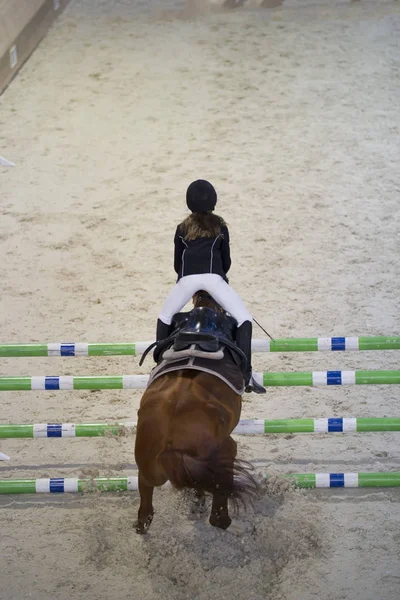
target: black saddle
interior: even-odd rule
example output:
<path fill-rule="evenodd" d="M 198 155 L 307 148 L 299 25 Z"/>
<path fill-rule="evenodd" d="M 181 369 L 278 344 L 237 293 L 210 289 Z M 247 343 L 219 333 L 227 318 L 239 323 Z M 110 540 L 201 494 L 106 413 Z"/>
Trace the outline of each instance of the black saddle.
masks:
<path fill-rule="evenodd" d="M 235 319 L 225 313 L 218 312 L 208 307 L 199 307 L 187 312 L 178 313 L 174 315 L 170 328 L 170 333 L 168 337 L 152 344 L 145 350 L 139 364 L 141 365 L 149 351 L 154 347 L 154 360 L 159 363 L 165 350 L 172 348 L 176 353 L 193 347 L 202 352 L 217 353 L 223 346 L 230 351 L 234 360 L 243 369 L 246 362 L 245 354 L 236 346 L 235 339 L 237 324 Z"/>

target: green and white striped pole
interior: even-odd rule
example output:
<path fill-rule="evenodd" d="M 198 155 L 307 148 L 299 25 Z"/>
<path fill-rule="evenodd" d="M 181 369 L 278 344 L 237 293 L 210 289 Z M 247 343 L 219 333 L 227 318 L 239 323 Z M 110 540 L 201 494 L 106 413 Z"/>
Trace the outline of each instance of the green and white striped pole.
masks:
<path fill-rule="evenodd" d="M 128 389 L 145 389 L 148 383 L 149 375 L 118 375 L 114 376 L 64 376 L 0 377 L 0 391 L 24 391 L 33 390 L 37 391 L 44 390 L 50 391 L 61 390 L 69 391 L 74 390 Z M 400 370 L 361 370 L 359 371 L 329 371 L 307 372 L 265 372 L 253 373 L 254 378 L 266 387 L 295 386 L 364 385 L 375 385 L 400 384 Z"/>
<path fill-rule="evenodd" d="M 355 433 L 400 431 L 400 418 L 334 418 L 285 419 L 271 420 L 256 419 L 246 420 L 241 420 L 233 433 L 238 434 L 276 434 L 299 433 Z"/>
<path fill-rule="evenodd" d="M 345 487 L 358 488 L 383 487 L 400 487 L 400 473 L 380 472 L 382 473 L 327 473 L 305 474 L 289 474 L 284 477 L 290 479 L 295 486 L 301 488 L 341 488 Z"/>
<path fill-rule="evenodd" d="M 241 420 L 233 431 L 234 435 L 305 433 L 354 433 L 377 432 L 393 432 L 400 431 L 400 418 L 340 418 L 285 419 L 273 420 L 257 419 Z M 0 424 L 0 439 L 31 438 L 52 438 L 97 437 L 107 435 L 116 436 L 125 434 L 127 429 L 135 432 L 137 422 L 125 422 L 123 423 L 48 423 L 26 424 Z"/>
<path fill-rule="evenodd" d="M 0 494 L 24 494 L 47 493 L 74 493 L 98 491 L 105 492 L 122 492 L 138 490 L 138 476 L 127 477 L 101 478 L 89 479 L 68 478 L 12 479 L 0 480 Z M 339 488 L 400 487 L 400 472 L 383 472 L 381 473 L 327 473 L 305 474 L 288 474 L 280 476 L 289 479 L 298 488 Z M 168 483 L 163 487 L 170 487 Z"/>
<path fill-rule="evenodd" d="M 272 340 L 264 339 L 254 339 L 252 345 L 252 352 L 305 352 L 328 351 L 356 351 L 379 350 L 400 350 L 400 336 L 385 336 L 363 337 L 325 337 L 303 338 L 284 338 Z M 49 343 L 0 344 L 0 357 L 47 357 L 114 356 L 128 355 L 133 356 L 140 356 L 152 341 L 139 341 L 138 342 L 112 343 L 63 342 Z"/>

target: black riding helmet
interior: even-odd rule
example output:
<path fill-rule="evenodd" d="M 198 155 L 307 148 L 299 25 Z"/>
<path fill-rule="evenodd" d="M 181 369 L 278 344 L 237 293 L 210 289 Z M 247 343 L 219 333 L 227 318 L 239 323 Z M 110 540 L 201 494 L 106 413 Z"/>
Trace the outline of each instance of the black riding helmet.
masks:
<path fill-rule="evenodd" d="M 196 180 L 189 185 L 186 194 L 186 200 L 188 208 L 193 212 L 206 212 L 213 211 L 217 202 L 217 194 L 215 189 L 212 184 L 205 180 Z"/>

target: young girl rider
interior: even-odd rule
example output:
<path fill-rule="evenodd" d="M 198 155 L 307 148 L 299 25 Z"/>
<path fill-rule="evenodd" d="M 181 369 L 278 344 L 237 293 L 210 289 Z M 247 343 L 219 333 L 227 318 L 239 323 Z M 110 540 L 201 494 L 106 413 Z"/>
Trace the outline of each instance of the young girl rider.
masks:
<path fill-rule="evenodd" d="M 228 229 L 224 220 L 213 213 L 217 200 L 217 194 L 212 184 L 204 180 L 196 180 L 189 185 L 186 195 L 187 206 L 193 213 L 177 226 L 174 241 L 175 246 L 174 267 L 178 276 L 176 284 L 166 299 L 157 320 L 157 342 L 169 336 L 169 330 L 174 314 L 180 311 L 195 293 L 200 290 L 205 290 L 237 321 L 236 342 L 247 358 L 247 368 L 244 375 L 246 391 L 254 391 L 258 393 L 265 393 L 265 389 L 252 379 L 251 354 L 252 318 L 239 296 L 227 282 L 227 273 L 231 265 Z"/>

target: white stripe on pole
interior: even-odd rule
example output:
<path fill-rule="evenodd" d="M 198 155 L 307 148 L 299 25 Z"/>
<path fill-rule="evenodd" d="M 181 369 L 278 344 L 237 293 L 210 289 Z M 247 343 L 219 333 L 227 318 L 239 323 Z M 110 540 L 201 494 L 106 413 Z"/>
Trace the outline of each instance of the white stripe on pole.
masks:
<path fill-rule="evenodd" d="M 344 483 L 345 487 L 358 487 L 358 473 L 344 473 Z"/>
<path fill-rule="evenodd" d="M 43 438 L 47 437 L 47 425 L 48 424 L 44 423 L 33 424 L 33 437 L 36 438 Z"/>
<path fill-rule="evenodd" d="M 62 437 L 75 437 L 76 435 L 76 425 L 71 423 L 62 423 Z"/>
<path fill-rule="evenodd" d="M 328 431 L 328 419 L 326 418 L 320 418 L 318 419 L 314 419 L 314 432 L 323 433 L 327 433 Z"/>
<path fill-rule="evenodd" d="M 346 351 L 358 351 L 359 349 L 359 338 L 357 337 L 346 337 L 345 340 L 345 347 Z"/>
<path fill-rule="evenodd" d="M 241 420 L 232 433 L 237 435 L 244 434 L 264 434 L 264 419 L 252 419 L 250 420 Z"/>
<path fill-rule="evenodd" d="M 318 338 L 318 350 L 321 351 L 330 351 L 331 349 L 331 342 L 332 338 L 330 337 L 320 337 L 322 338 Z"/>
<path fill-rule="evenodd" d="M 143 354 L 143 353 L 147 348 L 149 346 L 154 342 L 148 341 L 143 341 L 141 342 L 137 342 L 135 343 L 135 347 L 136 355 Z"/>
<path fill-rule="evenodd" d="M 321 372 L 312 372 L 312 385 L 314 386 L 327 385 L 327 374 L 326 370 Z"/>
<path fill-rule="evenodd" d="M 49 493 L 50 491 L 50 480 L 51 479 L 47 478 L 36 479 L 36 493 Z"/>
<path fill-rule="evenodd" d="M 356 376 L 355 371 L 342 371 L 342 385 L 354 385 L 356 382 Z"/>
<path fill-rule="evenodd" d="M 252 342 L 252 351 L 255 352 L 270 352 L 270 340 L 258 339 L 253 339 Z"/>
<path fill-rule="evenodd" d="M 59 389 L 62 390 L 73 390 L 74 388 L 73 383 L 74 377 L 72 376 L 60 376 L 59 379 Z"/>
<path fill-rule="evenodd" d="M 149 380 L 149 375 L 125 375 L 122 377 L 123 383 L 123 389 L 142 389 L 146 388 Z"/>
<path fill-rule="evenodd" d="M 125 422 L 119 423 L 120 426 L 124 426 L 124 427 L 132 429 L 136 429 L 137 425 L 137 422 L 135 421 L 129 421 Z"/>
<path fill-rule="evenodd" d="M 343 432 L 353 432 L 357 431 L 357 419 L 355 418 L 343 418 Z"/>
<path fill-rule="evenodd" d="M 65 478 L 64 481 L 64 492 L 70 493 L 74 493 L 78 492 L 78 479 L 76 478 Z"/>
<path fill-rule="evenodd" d="M 330 486 L 330 474 L 328 473 L 317 473 L 315 474 L 316 482 L 316 487 L 321 488 L 329 488 Z"/>
<path fill-rule="evenodd" d="M 88 356 L 88 350 L 89 344 L 87 343 L 76 343 L 75 346 L 75 356 Z"/>
<path fill-rule="evenodd" d="M 48 343 L 47 346 L 48 356 L 51 357 L 60 356 L 61 354 L 61 343 Z"/>
<path fill-rule="evenodd" d="M 45 390 L 45 379 L 47 379 L 43 376 L 32 376 L 31 379 L 31 390 Z"/>
<path fill-rule="evenodd" d="M 127 478 L 127 487 L 128 491 L 134 491 L 138 490 L 138 477 L 136 476 L 132 476 Z"/>
<path fill-rule="evenodd" d="M 263 373 L 261 372 L 254 372 L 253 371 L 252 376 L 257 383 L 262 386 L 263 386 Z"/>

